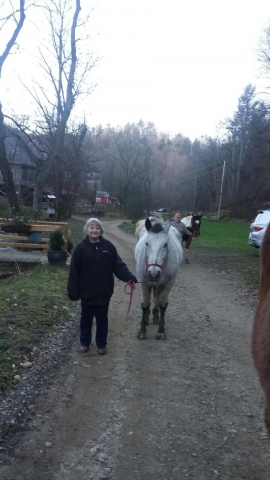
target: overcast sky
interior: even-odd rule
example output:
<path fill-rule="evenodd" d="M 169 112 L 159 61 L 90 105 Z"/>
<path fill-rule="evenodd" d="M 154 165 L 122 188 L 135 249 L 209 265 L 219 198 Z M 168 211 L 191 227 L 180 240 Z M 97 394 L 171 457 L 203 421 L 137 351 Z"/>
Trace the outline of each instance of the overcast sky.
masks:
<path fill-rule="evenodd" d="M 89 124 L 93 126 L 99 124 L 123 125 L 128 122 L 149 121 L 153 122 L 159 131 L 167 132 L 173 135 L 179 132 L 193 139 L 205 134 L 215 136 L 218 123 L 234 113 L 239 97 L 248 83 L 258 83 L 258 65 L 255 59 L 255 51 L 259 39 L 270 18 L 270 0 L 95 0 L 95 9 L 92 15 L 92 36 L 93 50 L 101 59 L 92 72 L 93 82 L 97 82 L 97 86 L 89 98 L 78 104 L 76 111 L 79 116 L 85 113 Z M 9 107 L 13 104 L 9 96 Z M 16 56 L 9 62 L 16 62 Z M 23 100 L 20 96 L 19 103 L 23 104 Z"/>

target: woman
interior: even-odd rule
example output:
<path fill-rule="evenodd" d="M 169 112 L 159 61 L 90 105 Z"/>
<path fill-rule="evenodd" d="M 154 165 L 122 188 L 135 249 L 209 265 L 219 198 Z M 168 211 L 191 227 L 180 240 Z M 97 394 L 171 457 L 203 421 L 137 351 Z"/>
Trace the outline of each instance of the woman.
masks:
<path fill-rule="evenodd" d="M 192 232 L 187 228 L 185 224 L 181 221 L 181 217 L 180 213 L 176 213 L 172 219 L 171 220 L 171 225 L 176 228 L 179 232 L 181 236 L 181 244 L 183 247 L 183 242 L 185 242 L 184 253 L 185 263 L 189 264 L 190 262 L 188 256 L 189 246 L 193 236 L 194 236 Z"/>
<path fill-rule="evenodd" d="M 181 222 L 181 217 L 180 213 L 177 213 L 173 216 L 175 217 L 171 219 L 171 225 L 176 228 L 179 232 L 183 242 L 183 236 L 184 234 L 188 236 L 193 236 L 192 231 L 191 233 L 182 221 Z"/>
<path fill-rule="evenodd" d="M 70 300 L 74 301 L 81 299 L 80 339 L 81 351 L 85 353 L 89 350 L 92 337 L 92 326 L 94 315 L 96 319 L 96 342 L 99 355 L 105 355 L 106 351 L 108 328 L 108 311 L 110 299 L 113 293 L 114 287 L 114 274 L 119 279 L 125 282 L 132 281 L 136 283 L 137 279 L 129 270 L 127 266 L 119 256 L 116 249 L 113 244 L 102 236 L 104 229 L 102 223 L 96 218 L 90 218 L 86 223 L 84 230 L 86 237 L 84 240 L 77 244 L 72 255 L 67 288 Z"/>

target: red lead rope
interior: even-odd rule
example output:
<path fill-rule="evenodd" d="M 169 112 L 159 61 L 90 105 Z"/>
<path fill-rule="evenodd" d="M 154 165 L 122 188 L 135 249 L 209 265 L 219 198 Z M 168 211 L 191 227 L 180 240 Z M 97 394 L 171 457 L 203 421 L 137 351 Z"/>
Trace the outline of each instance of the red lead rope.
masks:
<path fill-rule="evenodd" d="M 135 282 L 134 282 L 130 280 L 130 281 L 125 284 L 124 291 L 126 294 L 130 295 L 129 305 L 128 308 L 127 313 L 126 315 L 130 314 L 129 313 L 132 301 L 133 292 L 135 291 L 136 287 L 136 286 Z M 128 288 L 130 288 L 129 292 L 128 289 Z"/>
<path fill-rule="evenodd" d="M 126 294 L 130 295 L 129 305 L 128 308 L 127 313 L 126 315 L 130 314 L 129 313 L 132 301 L 133 292 L 135 291 L 136 287 L 136 286 L 135 282 L 134 282 L 130 280 L 130 281 L 125 284 L 124 291 Z M 141 282 L 136 282 L 139 283 L 146 283 L 150 280 L 148 280 Z M 129 292 L 128 289 L 128 288 L 130 288 Z"/>

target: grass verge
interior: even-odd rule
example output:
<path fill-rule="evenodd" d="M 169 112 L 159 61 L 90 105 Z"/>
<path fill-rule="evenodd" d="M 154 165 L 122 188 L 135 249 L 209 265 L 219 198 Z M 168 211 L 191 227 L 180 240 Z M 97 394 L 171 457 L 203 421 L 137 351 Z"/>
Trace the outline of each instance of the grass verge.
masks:
<path fill-rule="evenodd" d="M 56 330 L 70 318 L 70 311 L 76 304 L 68 299 L 66 292 L 66 288 L 69 269 L 68 265 L 62 267 L 46 264 L 35 267 L 26 273 L 7 280 L 1 280 L 0 319 L 0 394 L 7 393 L 17 382 L 16 377 L 22 369 L 21 363 L 32 359 L 30 355 L 34 346 L 38 345 L 49 332 Z M 83 228 L 84 222 L 72 219 L 69 223 L 70 236 L 75 246 L 84 236 Z"/>
<path fill-rule="evenodd" d="M 68 266 L 62 267 L 53 267 L 48 264 L 35 267 L 29 272 L 16 277 L 8 282 L 1 282 L 0 321 L 0 393 L 8 391 L 12 385 L 16 383 L 15 375 L 19 375 L 24 360 L 30 360 L 29 356 L 34 346 L 38 344 L 49 331 L 56 329 L 69 319 L 71 303 L 66 294 L 66 287 L 68 271 Z"/>
<path fill-rule="evenodd" d="M 74 219 L 69 219 L 68 223 L 69 229 L 69 237 L 72 241 L 74 246 L 75 247 L 77 243 L 79 243 L 85 236 L 85 234 L 83 230 L 85 223 L 85 221 Z"/>

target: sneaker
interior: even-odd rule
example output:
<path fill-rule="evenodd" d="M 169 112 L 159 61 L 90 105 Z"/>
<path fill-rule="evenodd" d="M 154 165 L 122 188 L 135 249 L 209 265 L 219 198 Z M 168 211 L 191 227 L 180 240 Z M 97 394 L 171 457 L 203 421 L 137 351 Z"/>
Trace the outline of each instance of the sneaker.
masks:
<path fill-rule="evenodd" d="M 80 348 L 81 352 L 85 353 L 88 352 L 89 348 L 90 347 L 84 346 L 81 345 Z"/>
<path fill-rule="evenodd" d="M 99 348 L 98 350 L 98 354 L 101 355 L 105 355 L 107 351 L 106 348 Z"/>

